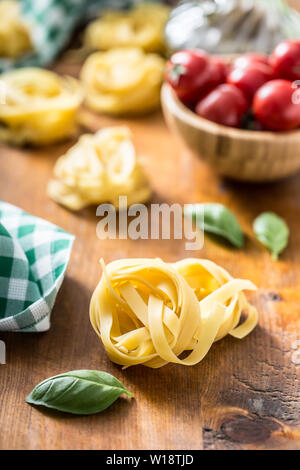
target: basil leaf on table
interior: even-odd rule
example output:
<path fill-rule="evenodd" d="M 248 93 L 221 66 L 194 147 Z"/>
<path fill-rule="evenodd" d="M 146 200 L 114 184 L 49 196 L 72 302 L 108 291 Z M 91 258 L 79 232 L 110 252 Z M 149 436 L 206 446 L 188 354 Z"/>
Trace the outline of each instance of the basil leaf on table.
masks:
<path fill-rule="evenodd" d="M 233 245 L 237 247 L 242 247 L 244 243 L 244 234 L 235 216 L 227 207 L 222 204 L 216 203 L 202 203 L 200 204 L 188 205 L 185 211 L 185 215 L 195 219 L 197 212 L 199 215 L 203 214 L 204 226 L 199 228 L 203 228 L 205 232 L 211 233 L 222 237 L 229 241 Z"/>
<path fill-rule="evenodd" d="M 287 225 L 283 219 L 272 212 L 265 212 L 258 216 L 255 220 L 253 224 L 253 229 L 256 236 L 259 241 L 265 246 L 269 249 L 272 255 L 273 259 L 277 260 L 279 255 L 286 247 L 288 243 L 289 235 L 289 229 Z"/>
<path fill-rule="evenodd" d="M 51 377 L 39 383 L 27 397 L 26 402 L 30 404 L 39 405 L 74 414 L 88 415 L 100 412 L 104 410 L 114 403 L 119 397 L 123 393 L 131 397 L 132 395 L 122 384 L 122 383 L 113 376 L 107 373 L 94 370 L 75 370 Z"/>

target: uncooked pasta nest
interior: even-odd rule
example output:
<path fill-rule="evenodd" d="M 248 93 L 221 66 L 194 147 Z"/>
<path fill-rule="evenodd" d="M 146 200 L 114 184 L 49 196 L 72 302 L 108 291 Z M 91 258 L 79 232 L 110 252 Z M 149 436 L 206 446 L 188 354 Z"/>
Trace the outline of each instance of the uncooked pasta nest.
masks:
<path fill-rule="evenodd" d="M 49 182 L 48 189 L 48 194 L 57 202 L 72 210 L 79 210 L 90 204 L 99 204 L 105 202 L 110 202 L 118 209 L 119 196 L 127 196 L 128 205 L 147 201 L 151 194 L 148 181 L 137 159 L 135 149 L 131 140 L 130 130 L 126 127 L 112 127 L 103 129 L 92 135 L 83 135 L 79 140 L 66 154 L 59 158 L 55 165 L 54 172 L 56 179 Z"/>
<path fill-rule="evenodd" d="M 28 28 L 22 20 L 20 8 L 20 2 L 13 0 L 4 0 L 0 2 L 0 57 L 4 57 L 12 59 L 18 58 L 31 50 L 32 46 Z"/>
<path fill-rule="evenodd" d="M 91 49 L 100 50 L 107 50 L 116 47 L 139 47 L 148 52 L 164 52 L 164 29 L 170 13 L 170 9 L 164 5 L 146 2 L 138 4 L 128 11 L 122 11 L 110 10 L 105 13 L 98 19 L 90 24 L 87 29 L 85 35 L 85 46 Z"/>
<path fill-rule="evenodd" d="M 239 339 L 243 338 L 253 330 L 258 320 L 257 310 L 249 304 L 243 292 L 245 290 L 256 290 L 255 284 L 247 280 L 233 279 L 225 269 L 208 260 L 186 259 L 173 264 L 166 263 L 159 259 L 126 259 L 113 262 L 105 266 L 102 260 L 103 275 L 92 297 L 90 305 L 90 318 L 94 329 L 102 341 L 111 360 L 116 363 L 125 367 L 141 364 L 153 368 L 158 368 L 170 362 L 190 366 L 197 364 L 205 357 L 214 342 L 219 340 L 228 334 Z M 248 315 L 246 320 L 239 325 L 242 312 Z M 185 351 L 186 357 L 181 357 Z"/>
<path fill-rule="evenodd" d="M 0 141 L 17 144 L 23 144 L 28 143 L 42 145 L 53 143 L 74 134 L 76 130 L 76 113 L 83 99 L 82 88 L 76 79 L 69 77 L 61 77 L 50 71 L 37 68 L 24 68 L 1 75 L 2 89 L 5 96 L 5 102 L 0 105 Z"/>
<path fill-rule="evenodd" d="M 92 109 L 96 111 L 114 115 L 147 113 L 159 107 L 160 103 L 160 91 L 164 70 L 164 60 L 159 56 L 155 54 L 146 54 L 140 49 L 132 48 L 134 49 L 113 49 L 107 52 L 97 52 L 90 55 L 83 66 L 81 74 L 81 78 L 85 88 L 87 105 Z"/>

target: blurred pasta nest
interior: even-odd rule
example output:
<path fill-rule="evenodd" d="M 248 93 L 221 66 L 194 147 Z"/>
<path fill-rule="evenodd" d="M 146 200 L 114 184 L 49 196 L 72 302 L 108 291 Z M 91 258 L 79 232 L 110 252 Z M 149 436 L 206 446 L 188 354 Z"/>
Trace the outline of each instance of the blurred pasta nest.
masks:
<path fill-rule="evenodd" d="M 106 266 L 102 260 L 103 275 L 93 294 L 90 305 L 90 317 L 92 325 L 103 344 L 111 360 L 116 363 L 125 367 L 140 364 L 153 368 L 161 367 L 169 362 L 191 366 L 201 361 L 207 353 L 214 342 L 229 334 L 237 338 L 243 338 L 255 328 L 259 317 L 257 311 L 246 299 L 243 290 L 256 290 L 255 284 L 247 280 L 233 279 L 225 269 L 208 260 L 186 259 L 173 264 L 166 263 L 159 259 L 123 259 L 111 263 Z M 239 325 L 242 312 L 248 315 L 244 322 Z M 183 358 L 182 353 L 187 353 Z"/>
<path fill-rule="evenodd" d="M 133 48 L 128 49 L 113 49 L 107 52 L 97 52 L 90 55 L 87 59 L 81 71 L 81 78 L 85 88 L 87 105 L 93 110 L 114 115 L 147 113 L 159 107 L 160 103 L 160 90 L 163 77 L 165 62 L 161 57 L 155 54 L 145 54 L 141 49 Z"/>
<path fill-rule="evenodd" d="M 29 29 L 23 21 L 21 15 L 20 2 L 13 0 L 2 0 L 0 3 L 0 57 L 5 57 L 13 59 L 21 56 L 32 49 L 31 39 L 30 38 Z"/>
<path fill-rule="evenodd" d="M 48 193 L 54 200 L 72 210 L 78 210 L 88 205 L 109 202 L 118 207 L 119 195 L 127 196 L 128 204 L 141 203 L 149 199 L 151 192 L 147 179 L 136 157 L 135 149 L 131 141 L 131 135 L 128 127 L 112 127 L 100 130 L 94 135 L 83 135 L 79 140 L 66 154 L 59 158 L 55 165 L 54 172 L 56 179 L 49 182 Z"/>
<path fill-rule="evenodd" d="M 105 13 L 98 19 L 91 23 L 87 28 L 85 35 L 85 44 L 88 48 L 98 50 L 106 50 L 117 47 L 139 47 L 148 52 L 164 52 L 164 29 L 170 13 L 170 8 L 165 5 L 150 3 L 142 3 L 135 5 L 130 11 L 118 11 L 110 10 Z"/>
<path fill-rule="evenodd" d="M 4 96 L 4 104 L 0 104 L 0 140 L 6 142 L 17 144 L 29 143 L 46 145 L 61 140 L 74 134 L 76 130 L 76 113 L 83 99 L 83 94 L 81 86 L 77 80 L 71 77 L 61 77 L 50 71 L 37 68 L 24 68 L 1 75 L 2 89 Z"/>

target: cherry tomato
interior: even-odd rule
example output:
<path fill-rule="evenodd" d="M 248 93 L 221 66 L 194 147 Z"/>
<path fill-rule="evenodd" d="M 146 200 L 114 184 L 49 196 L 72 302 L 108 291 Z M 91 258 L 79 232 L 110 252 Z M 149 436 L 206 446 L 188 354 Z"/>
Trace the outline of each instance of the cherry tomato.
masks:
<path fill-rule="evenodd" d="M 300 104 L 296 104 L 295 95 L 295 89 L 292 85 L 292 82 L 287 80 L 277 79 L 269 82 L 262 86 L 255 94 L 253 104 L 253 111 L 256 118 L 266 129 L 276 131 L 285 131 L 295 129 L 300 126 Z"/>
<path fill-rule="evenodd" d="M 247 53 L 237 58 L 233 63 L 233 68 L 242 68 L 247 67 L 252 64 L 255 63 L 260 63 L 265 65 L 269 65 L 269 61 L 268 56 L 264 55 L 265 54 L 251 53 Z"/>
<path fill-rule="evenodd" d="M 219 57 L 215 56 L 212 56 L 210 62 L 211 69 L 210 73 L 211 75 L 211 81 L 213 86 L 218 86 L 218 85 L 226 82 L 226 79 L 228 74 L 230 70 L 230 66 Z"/>
<path fill-rule="evenodd" d="M 278 78 L 282 78 L 292 80 L 296 80 L 300 79 L 300 41 L 292 40 L 287 40 L 280 43 L 274 50 L 270 58 L 270 63 L 274 70 L 274 72 Z"/>
<path fill-rule="evenodd" d="M 184 50 L 175 53 L 172 56 L 166 67 L 166 79 L 175 91 L 180 100 L 187 104 L 193 104 L 197 102 L 210 81 L 210 61 L 206 53 L 200 50 Z"/>
<path fill-rule="evenodd" d="M 222 125 L 234 127 L 240 127 L 242 118 L 248 108 L 248 103 L 243 93 L 235 86 L 228 84 L 222 84 L 216 88 L 197 104 L 196 112 L 199 116 Z"/>
<path fill-rule="evenodd" d="M 214 89 L 219 85 L 225 83 L 227 76 L 229 72 L 229 65 L 220 58 L 216 56 L 211 56 L 209 64 L 209 80 L 206 84 L 202 89 L 197 101 L 203 98 Z"/>
<path fill-rule="evenodd" d="M 253 63 L 247 66 L 240 68 L 236 68 L 231 71 L 227 78 L 227 83 L 233 85 L 239 88 L 248 98 L 251 101 L 255 93 L 262 85 L 268 81 L 272 80 L 274 78 L 272 69 L 270 66 L 260 63 Z"/>

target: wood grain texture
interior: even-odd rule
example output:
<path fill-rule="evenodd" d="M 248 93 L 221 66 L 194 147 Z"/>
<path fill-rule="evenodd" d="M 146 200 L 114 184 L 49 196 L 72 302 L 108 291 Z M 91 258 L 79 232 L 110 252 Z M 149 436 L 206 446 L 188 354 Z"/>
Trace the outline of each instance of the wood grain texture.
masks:
<path fill-rule="evenodd" d="M 260 185 L 238 184 L 223 180 L 179 144 L 167 130 L 160 113 L 139 119 L 121 120 L 97 116 L 84 109 L 80 119 L 91 132 L 111 124 L 128 124 L 133 132 L 135 143 L 154 190 L 153 202 L 184 203 L 215 201 L 224 203 L 236 213 L 247 235 L 245 250 L 235 250 L 217 244 L 206 236 L 203 250 L 196 252 L 186 252 L 184 241 L 111 240 L 99 241 L 96 236 L 97 219 L 94 207 L 72 214 L 46 197 L 45 189 L 56 160 L 73 142 L 35 150 L 0 147 L 0 198 L 59 225 L 76 236 L 70 264 L 53 312 L 51 330 L 42 334 L 0 333 L 7 346 L 7 364 L 0 367 L 0 449 L 300 449 L 300 359 L 296 341 L 300 339 L 300 175 L 276 184 Z M 241 341 L 228 337 L 214 345 L 205 359 L 199 365 L 189 368 L 176 365 L 169 365 L 155 371 L 141 366 L 123 371 L 109 361 L 102 346 L 91 327 L 88 316 L 89 301 L 100 275 L 99 257 L 104 257 L 105 261 L 128 257 L 160 257 L 167 261 L 174 261 L 189 256 L 197 256 L 211 259 L 228 269 L 234 276 L 252 279 L 260 288 L 251 298 L 260 311 L 259 327 L 248 337 Z M 99 369 L 112 373 L 134 393 L 134 399 L 121 398 L 107 411 L 91 417 L 75 417 L 34 408 L 25 403 L 24 398 L 39 381 L 54 374 L 81 368 Z M 274 263 L 266 250 L 255 241 L 251 227 L 254 217 L 264 210 L 273 210 L 286 219 L 291 229 L 291 242 L 279 261 Z M 57 70 L 77 73 L 77 68 L 60 63 Z"/>

